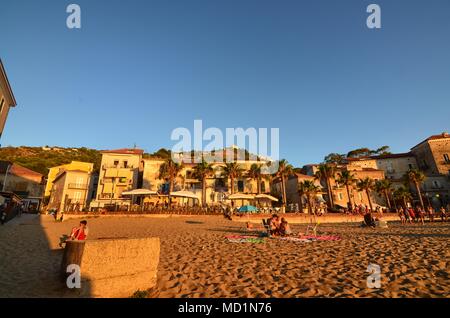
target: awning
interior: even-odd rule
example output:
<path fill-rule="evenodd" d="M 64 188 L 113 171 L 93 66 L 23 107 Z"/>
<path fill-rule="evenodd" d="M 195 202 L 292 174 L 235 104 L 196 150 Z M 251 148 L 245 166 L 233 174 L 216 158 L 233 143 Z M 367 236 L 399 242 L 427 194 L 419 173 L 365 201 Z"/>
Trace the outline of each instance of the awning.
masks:
<path fill-rule="evenodd" d="M 270 195 L 266 194 L 259 194 L 254 197 L 259 200 L 264 200 L 264 199 L 277 202 L 278 201 L 279 201 L 278 199 Z"/>
<path fill-rule="evenodd" d="M 147 189 L 133 189 L 135 190 L 125 191 L 120 194 L 125 195 L 157 195 L 157 193 L 158 192 Z"/>

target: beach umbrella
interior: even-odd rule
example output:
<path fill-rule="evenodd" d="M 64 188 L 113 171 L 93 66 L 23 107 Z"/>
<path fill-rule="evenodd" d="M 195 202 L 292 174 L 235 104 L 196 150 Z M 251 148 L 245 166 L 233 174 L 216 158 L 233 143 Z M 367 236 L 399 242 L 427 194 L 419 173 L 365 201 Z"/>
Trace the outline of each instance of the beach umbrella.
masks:
<path fill-rule="evenodd" d="M 241 207 L 240 207 L 238 211 L 239 212 L 243 213 L 252 212 L 257 212 L 258 210 L 255 206 L 249 205 L 245 205 Z"/>

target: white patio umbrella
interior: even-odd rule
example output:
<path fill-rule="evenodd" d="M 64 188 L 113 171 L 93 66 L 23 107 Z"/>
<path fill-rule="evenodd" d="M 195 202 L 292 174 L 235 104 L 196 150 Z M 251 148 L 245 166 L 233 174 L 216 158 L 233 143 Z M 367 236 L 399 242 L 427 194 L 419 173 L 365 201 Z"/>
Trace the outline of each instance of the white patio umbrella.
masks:
<path fill-rule="evenodd" d="M 127 196 L 131 196 L 130 201 L 131 201 L 130 204 L 129 211 L 131 208 L 132 203 L 133 205 L 133 200 L 134 196 L 144 196 L 157 195 L 157 193 L 158 192 L 147 189 L 132 189 L 134 190 L 126 191 L 122 192 L 122 195 Z"/>
<path fill-rule="evenodd" d="M 227 199 L 232 200 L 242 200 L 242 205 L 244 205 L 244 200 L 254 200 L 255 198 L 255 196 L 250 194 L 240 193 L 234 193 L 236 194 L 229 195 L 227 198 Z"/>
<path fill-rule="evenodd" d="M 254 200 L 255 198 L 255 196 L 250 194 L 238 193 L 234 193 L 236 194 L 229 195 L 228 198 L 230 200 Z"/>
<path fill-rule="evenodd" d="M 264 200 L 264 199 L 277 202 L 279 201 L 278 199 L 270 195 L 266 194 L 259 194 L 254 197 L 257 199 Z"/>
<path fill-rule="evenodd" d="M 200 201 L 200 198 L 194 193 L 189 191 L 181 190 L 183 191 L 179 191 L 171 192 L 170 195 L 171 196 L 184 198 L 198 200 Z"/>

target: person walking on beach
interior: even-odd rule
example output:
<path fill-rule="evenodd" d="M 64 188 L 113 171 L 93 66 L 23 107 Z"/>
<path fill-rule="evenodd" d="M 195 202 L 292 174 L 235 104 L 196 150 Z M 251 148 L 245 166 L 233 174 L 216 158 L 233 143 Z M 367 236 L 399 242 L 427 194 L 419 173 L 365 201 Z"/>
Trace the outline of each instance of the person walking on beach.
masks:
<path fill-rule="evenodd" d="M 405 209 L 401 208 L 403 211 L 405 219 L 405 224 L 407 223 L 412 224 L 411 217 L 410 217 L 408 209 L 406 207 Z"/>
<path fill-rule="evenodd" d="M 416 219 L 422 223 L 422 225 L 424 225 L 425 215 L 425 211 L 419 206 L 417 206 L 416 209 Z"/>
<path fill-rule="evenodd" d="M 412 222 L 413 223 L 415 223 L 416 217 L 414 209 L 411 206 L 408 210 L 409 215 Z"/>
<path fill-rule="evenodd" d="M 442 222 L 446 221 L 447 220 L 446 209 L 442 206 L 440 209 L 440 215 Z"/>
<path fill-rule="evenodd" d="M 403 208 L 401 206 L 400 209 L 397 210 L 397 213 L 400 219 L 402 225 L 405 225 L 406 224 L 406 220 Z"/>
<path fill-rule="evenodd" d="M 434 222 L 434 208 L 430 205 L 429 207 L 428 205 L 428 209 L 427 211 L 428 217 L 430 221 L 430 222 Z"/>

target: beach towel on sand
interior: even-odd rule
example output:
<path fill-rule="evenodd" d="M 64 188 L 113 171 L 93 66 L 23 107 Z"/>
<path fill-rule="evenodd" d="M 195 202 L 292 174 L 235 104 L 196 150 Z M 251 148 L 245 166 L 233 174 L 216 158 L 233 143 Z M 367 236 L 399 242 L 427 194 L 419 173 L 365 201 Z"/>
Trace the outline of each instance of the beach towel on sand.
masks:
<path fill-rule="evenodd" d="M 304 236 L 299 236 L 299 238 L 303 239 L 323 241 L 336 241 L 341 240 L 341 237 L 336 235 L 316 235 L 318 236 L 310 235 L 302 235 Z"/>
<path fill-rule="evenodd" d="M 281 240 L 297 242 L 309 243 L 313 241 L 312 240 L 298 237 L 280 237 L 279 239 Z"/>
<path fill-rule="evenodd" d="M 234 235 L 230 236 L 226 236 L 225 238 L 230 242 L 235 243 L 262 243 L 264 242 L 264 238 L 256 236 L 235 235 Z"/>

